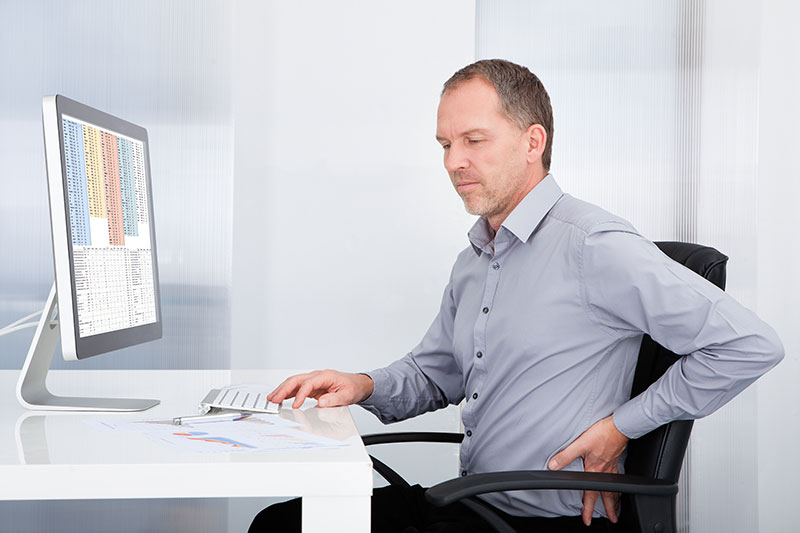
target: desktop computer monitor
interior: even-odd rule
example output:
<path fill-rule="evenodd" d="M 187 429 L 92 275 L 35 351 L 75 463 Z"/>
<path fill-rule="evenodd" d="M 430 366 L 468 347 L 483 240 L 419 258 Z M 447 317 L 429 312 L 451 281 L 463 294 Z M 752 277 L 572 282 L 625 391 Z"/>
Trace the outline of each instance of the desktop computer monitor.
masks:
<path fill-rule="evenodd" d="M 45 381 L 59 337 L 65 360 L 78 360 L 161 338 L 162 326 L 147 132 L 144 128 L 64 97 L 58 95 L 43 97 L 43 123 L 54 262 L 55 282 L 45 306 L 19 380 L 17 390 L 18 399 L 24 406 L 34 409 L 125 411 L 145 409 L 157 404 L 158 400 L 65 397 L 52 395 L 47 389 Z"/>

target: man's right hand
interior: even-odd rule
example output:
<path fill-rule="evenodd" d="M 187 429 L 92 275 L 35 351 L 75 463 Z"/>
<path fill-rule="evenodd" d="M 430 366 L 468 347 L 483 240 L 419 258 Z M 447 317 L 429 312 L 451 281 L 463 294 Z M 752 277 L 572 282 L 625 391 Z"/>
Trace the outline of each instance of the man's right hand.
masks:
<path fill-rule="evenodd" d="M 322 370 L 293 376 L 287 379 L 268 396 L 268 400 L 275 403 L 280 403 L 287 398 L 295 398 L 291 408 L 298 409 L 308 397 L 317 399 L 320 407 L 332 407 L 349 405 L 363 401 L 371 395 L 374 389 L 374 384 L 371 378 L 364 374 L 356 374 L 344 373 L 332 370 Z"/>

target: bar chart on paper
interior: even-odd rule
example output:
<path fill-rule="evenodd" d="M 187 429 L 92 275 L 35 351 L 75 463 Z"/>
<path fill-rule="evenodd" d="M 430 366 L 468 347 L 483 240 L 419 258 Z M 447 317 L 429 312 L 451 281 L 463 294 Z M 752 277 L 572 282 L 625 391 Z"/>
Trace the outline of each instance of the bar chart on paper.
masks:
<path fill-rule="evenodd" d="M 200 418 L 176 427 L 171 420 L 158 419 L 152 420 L 122 420 L 118 419 L 98 420 L 87 420 L 88 425 L 104 431 L 123 432 L 123 434 L 140 434 L 162 445 L 170 447 L 180 452 L 199 453 L 293 450 L 338 448 L 346 445 L 341 441 L 313 434 L 303 430 L 302 424 L 273 415 L 256 415 L 234 421 L 215 421 L 205 422 Z"/>

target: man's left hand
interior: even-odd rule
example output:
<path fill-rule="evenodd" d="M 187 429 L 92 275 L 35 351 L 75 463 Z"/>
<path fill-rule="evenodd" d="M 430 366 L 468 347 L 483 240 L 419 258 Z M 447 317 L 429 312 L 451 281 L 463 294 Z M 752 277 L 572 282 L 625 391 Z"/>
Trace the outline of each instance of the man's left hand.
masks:
<path fill-rule="evenodd" d="M 614 424 L 612 416 L 597 421 L 569 445 L 553 457 L 547 466 L 552 470 L 559 470 L 567 466 L 579 457 L 583 458 L 585 472 L 595 472 L 618 473 L 618 461 L 629 439 L 618 430 Z M 590 525 L 595 503 L 598 497 L 598 491 L 584 491 L 582 518 L 586 526 Z M 619 493 L 601 492 L 602 498 L 610 522 L 617 522 L 617 509 L 619 501 Z"/>

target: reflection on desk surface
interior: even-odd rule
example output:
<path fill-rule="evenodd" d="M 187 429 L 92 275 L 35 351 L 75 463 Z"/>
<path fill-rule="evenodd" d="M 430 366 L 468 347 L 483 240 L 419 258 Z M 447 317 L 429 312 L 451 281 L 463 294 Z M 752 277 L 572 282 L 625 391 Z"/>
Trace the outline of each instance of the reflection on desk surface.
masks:
<path fill-rule="evenodd" d="M 42 415 L 29 413 L 25 413 L 18 418 L 15 430 L 15 435 L 19 459 L 21 464 L 50 464 L 50 459 L 47 442 L 45 423 L 46 415 Z"/>
<path fill-rule="evenodd" d="M 86 449 L 92 449 L 90 456 L 103 463 L 102 455 L 117 455 L 109 447 L 119 448 L 123 444 L 127 455 L 146 457 L 147 442 L 135 439 L 146 439 L 146 431 L 125 440 L 109 440 L 97 427 L 102 420 L 119 421 L 121 425 L 133 426 L 134 422 L 144 420 L 142 414 L 134 415 L 93 414 L 65 412 L 43 414 L 28 411 L 18 417 L 15 427 L 15 438 L 19 463 L 28 465 L 61 463 L 80 454 L 81 458 L 78 462 L 86 462 Z M 260 415 L 266 417 L 279 417 L 287 422 L 298 424 L 294 429 L 311 435 L 333 440 L 344 444 L 350 439 L 358 438 L 346 407 L 334 408 L 318 408 L 309 400 L 310 406 L 299 409 L 284 408 L 279 415 Z M 52 442 L 48 443 L 48 425 L 58 438 Z M 190 450 L 172 447 L 174 453 L 185 453 Z M 173 427 L 166 425 L 165 430 Z"/>
<path fill-rule="evenodd" d="M 322 408 L 314 406 L 298 409 L 291 409 L 284 405 L 281 411 L 280 417 L 299 423 L 301 430 L 321 436 L 338 440 L 344 440 L 352 435 L 352 424 L 348 413 L 343 412 L 348 407 Z"/>

